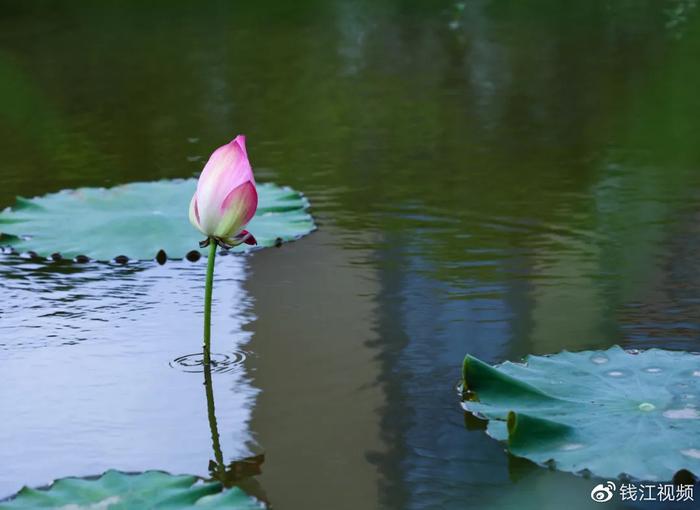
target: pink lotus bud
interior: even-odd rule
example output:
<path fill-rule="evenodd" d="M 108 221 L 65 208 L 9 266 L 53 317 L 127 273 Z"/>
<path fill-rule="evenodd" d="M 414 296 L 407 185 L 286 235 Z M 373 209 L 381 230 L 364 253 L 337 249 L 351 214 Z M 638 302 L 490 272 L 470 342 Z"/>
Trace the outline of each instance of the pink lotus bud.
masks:
<path fill-rule="evenodd" d="M 234 140 L 214 151 L 204 168 L 199 178 L 196 191 L 191 201 L 189 215 L 190 222 L 206 236 L 217 238 L 230 245 L 240 244 L 236 237 L 253 217 L 257 208 L 258 198 L 253 173 L 247 155 L 244 135 L 238 135 Z"/>

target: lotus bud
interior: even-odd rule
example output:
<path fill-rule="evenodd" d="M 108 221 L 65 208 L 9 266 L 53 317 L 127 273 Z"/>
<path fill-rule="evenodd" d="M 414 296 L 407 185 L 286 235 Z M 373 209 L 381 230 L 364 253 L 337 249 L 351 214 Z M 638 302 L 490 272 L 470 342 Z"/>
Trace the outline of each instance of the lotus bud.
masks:
<path fill-rule="evenodd" d="M 213 152 L 200 175 L 195 192 L 190 204 L 189 217 L 191 224 L 209 239 L 213 239 L 222 246 L 229 247 L 243 243 L 256 244 L 255 238 L 248 232 L 243 229 L 253 217 L 257 208 L 258 199 L 254 177 L 247 155 L 244 135 L 238 135 L 235 139 Z"/>

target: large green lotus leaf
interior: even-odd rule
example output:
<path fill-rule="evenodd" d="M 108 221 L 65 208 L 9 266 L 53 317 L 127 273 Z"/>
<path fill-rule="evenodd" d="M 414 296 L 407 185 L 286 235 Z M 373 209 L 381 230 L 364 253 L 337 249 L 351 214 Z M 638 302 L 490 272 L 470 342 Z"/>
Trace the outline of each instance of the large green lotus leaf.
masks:
<path fill-rule="evenodd" d="M 14 207 L 0 212 L 0 244 L 10 245 L 19 251 L 32 251 L 42 256 L 58 253 L 65 257 L 84 255 L 97 260 L 110 260 L 119 255 L 137 259 L 153 259 L 161 249 L 171 258 L 183 258 L 188 252 L 199 249 L 198 242 L 204 238 L 188 221 L 188 210 L 190 201 L 196 187 L 196 179 L 131 183 L 110 188 L 83 188 L 75 190 L 66 190 L 31 199 L 18 198 Z M 313 220 L 308 211 L 308 201 L 299 193 L 289 188 L 267 183 L 258 185 L 259 207 L 255 216 L 246 228 L 255 236 L 260 247 L 274 246 L 280 242 L 294 240 L 314 230 Z M 239 251 L 250 249 L 246 244 L 233 249 Z"/>
<path fill-rule="evenodd" d="M 489 421 L 487 432 L 496 439 L 506 441 L 511 454 L 564 471 L 592 474 L 604 478 L 627 477 L 652 481 L 669 481 L 681 468 L 700 475 L 700 355 L 655 349 L 629 352 L 615 346 L 606 351 L 563 352 L 552 356 L 529 356 L 523 364 L 508 362 L 492 367 L 467 354 L 463 367 L 465 395 L 463 408 Z"/>
<path fill-rule="evenodd" d="M 112 470 L 95 479 L 65 478 L 57 481 L 47 489 L 36 490 L 24 487 L 14 498 L 0 503 L 0 510 L 24 510 L 49 508 L 53 509 L 78 510 L 86 509 L 105 510 L 166 509 L 170 510 L 203 509 L 259 510 L 265 507 L 261 502 L 237 488 L 224 490 L 220 483 L 202 483 L 197 477 L 185 475 L 174 476 L 160 471 L 150 471 L 139 474 L 128 474 Z"/>

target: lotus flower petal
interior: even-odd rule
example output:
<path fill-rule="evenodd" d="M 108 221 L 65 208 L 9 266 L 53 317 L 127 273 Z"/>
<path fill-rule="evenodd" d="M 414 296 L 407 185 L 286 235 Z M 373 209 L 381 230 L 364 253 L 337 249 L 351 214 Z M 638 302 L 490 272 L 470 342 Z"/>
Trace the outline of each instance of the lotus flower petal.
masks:
<path fill-rule="evenodd" d="M 189 210 L 189 219 L 192 225 L 206 235 L 206 233 L 202 229 L 200 225 L 198 208 L 197 201 L 197 196 L 196 191 L 191 200 Z"/>
<path fill-rule="evenodd" d="M 221 216 L 218 224 L 214 232 L 214 236 L 226 239 L 230 238 L 236 235 L 253 217 L 257 208 L 258 200 L 257 192 L 254 184 L 248 181 L 237 187 L 228 194 L 221 206 Z"/>
<path fill-rule="evenodd" d="M 257 241 L 255 237 L 250 232 L 246 230 L 242 230 L 236 237 L 236 241 L 237 240 L 248 245 L 257 245 Z"/>

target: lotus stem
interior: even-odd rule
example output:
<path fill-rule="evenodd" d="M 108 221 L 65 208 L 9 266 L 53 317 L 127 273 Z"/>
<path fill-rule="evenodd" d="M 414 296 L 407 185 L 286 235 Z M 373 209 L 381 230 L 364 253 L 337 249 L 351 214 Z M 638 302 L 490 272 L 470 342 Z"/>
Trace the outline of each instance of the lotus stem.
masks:
<path fill-rule="evenodd" d="M 204 334 L 203 357 L 205 366 L 209 366 L 211 361 L 211 312 L 214 272 L 217 244 L 214 239 L 210 239 L 206 278 L 205 293 L 204 326 Z"/>

